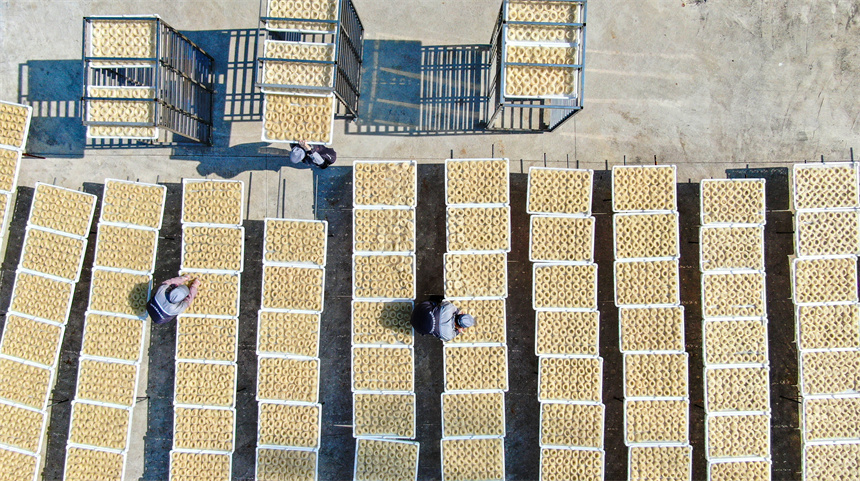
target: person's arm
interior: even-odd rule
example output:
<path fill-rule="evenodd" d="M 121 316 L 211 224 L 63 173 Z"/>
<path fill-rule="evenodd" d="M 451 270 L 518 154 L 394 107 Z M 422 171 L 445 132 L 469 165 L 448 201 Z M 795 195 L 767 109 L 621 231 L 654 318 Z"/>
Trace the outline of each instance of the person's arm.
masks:
<path fill-rule="evenodd" d="M 161 284 L 165 284 L 169 286 L 178 285 L 187 282 L 188 278 L 188 276 L 177 276 L 179 277 L 172 278 L 165 281 Z"/>
<path fill-rule="evenodd" d="M 189 295 L 185 298 L 188 302 L 188 307 L 193 302 L 198 292 L 200 281 L 199 279 L 195 279 L 191 285 L 189 289 Z"/>

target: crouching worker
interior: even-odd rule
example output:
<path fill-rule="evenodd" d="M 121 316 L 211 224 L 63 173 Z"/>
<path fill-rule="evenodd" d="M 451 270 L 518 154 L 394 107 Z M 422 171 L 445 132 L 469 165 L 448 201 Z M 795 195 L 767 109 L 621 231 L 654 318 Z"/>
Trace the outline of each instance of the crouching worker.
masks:
<path fill-rule="evenodd" d="M 194 279 L 190 286 L 186 285 L 190 279 L 189 276 L 180 276 L 164 281 L 156 290 L 152 297 L 147 304 L 147 311 L 155 324 L 162 324 L 173 320 L 190 306 L 197 294 L 200 283 L 200 279 Z"/>
<path fill-rule="evenodd" d="M 418 304 L 413 310 L 411 318 L 411 324 L 416 331 L 422 334 L 431 334 L 443 341 L 450 341 L 467 329 L 475 325 L 475 318 L 469 314 L 463 313 L 454 305 L 447 301 L 428 300 Z"/>

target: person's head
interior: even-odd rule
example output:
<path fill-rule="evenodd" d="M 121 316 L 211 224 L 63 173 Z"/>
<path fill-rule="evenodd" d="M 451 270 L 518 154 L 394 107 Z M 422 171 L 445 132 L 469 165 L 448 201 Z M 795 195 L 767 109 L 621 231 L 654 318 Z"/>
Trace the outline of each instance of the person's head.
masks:
<path fill-rule="evenodd" d="M 166 295 L 169 302 L 173 304 L 177 304 L 181 302 L 189 295 L 190 291 L 186 285 L 181 284 L 168 288 Z"/>
<path fill-rule="evenodd" d="M 336 160 L 337 155 L 334 149 L 328 147 L 322 146 L 317 147 L 317 153 L 322 157 L 326 164 L 334 164 Z"/>
<path fill-rule="evenodd" d="M 461 329 L 467 329 L 475 325 L 475 321 L 474 317 L 469 314 L 458 314 L 455 319 L 457 327 Z"/>

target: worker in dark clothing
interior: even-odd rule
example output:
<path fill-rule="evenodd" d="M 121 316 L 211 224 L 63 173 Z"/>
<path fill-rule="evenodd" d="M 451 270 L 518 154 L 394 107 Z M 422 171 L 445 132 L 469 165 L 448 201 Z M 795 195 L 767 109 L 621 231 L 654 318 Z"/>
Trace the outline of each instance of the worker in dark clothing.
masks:
<path fill-rule="evenodd" d="M 294 144 L 289 156 L 290 162 L 294 164 L 303 163 L 323 169 L 327 168 L 331 164 L 335 163 L 337 155 L 334 149 L 320 145 L 311 146 L 304 140 L 300 140 L 298 144 Z"/>
<path fill-rule="evenodd" d="M 411 323 L 416 332 L 423 334 L 431 334 L 443 341 L 450 341 L 467 329 L 475 325 L 475 318 L 469 314 L 462 313 L 458 308 L 448 301 L 427 300 L 418 304 L 412 311 Z"/>
<path fill-rule="evenodd" d="M 197 294 L 200 283 L 200 279 L 194 279 L 190 286 L 186 285 L 190 278 L 187 276 L 180 276 L 165 281 L 156 289 L 154 294 L 147 304 L 147 310 L 153 323 L 160 324 L 168 322 L 174 319 L 188 308 L 192 303 Z"/>

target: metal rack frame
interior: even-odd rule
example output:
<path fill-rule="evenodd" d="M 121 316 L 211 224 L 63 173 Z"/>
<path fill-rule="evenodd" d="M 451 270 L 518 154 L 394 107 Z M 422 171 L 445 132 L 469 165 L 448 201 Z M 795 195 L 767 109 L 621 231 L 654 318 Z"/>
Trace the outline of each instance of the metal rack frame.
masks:
<path fill-rule="evenodd" d="M 257 60 L 254 71 L 254 84 L 265 93 L 288 93 L 304 95 L 327 95 L 333 93 L 338 101 L 339 113 L 350 120 L 359 117 L 358 109 L 361 81 L 361 70 L 363 55 L 364 28 L 352 0 L 339 0 L 336 20 L 272 17 L 268 16 L 268 0 L 260 0 L 260 13 L 257 35 Z M 264 62 L 280 62 L 335 65 L 334 83 L 331 87 L 269 84 L 263 83 L 262 73 Z M 264 46 L 267 40 L 304 42 L 320 44 L 333 44 L 335 48 L 334 61 L 327 61 L 300 59 L 271 58 L 265 56 Z M 331 24 L 331 29 L 324 31 L 312 31 L 272 29 L 268 27 L 268 21 L 289 21 L 307 23 Z"/>
<path fill-rule="evenodd" d="M 154 103 L 155 120 L 142 126 L 154 127 L 208 145 L 212 145 L 213 114 L 215 89 L 214 58 L 156 15 L 143 16 L 96 16 L 84 17 L 83 23 L 82 46 L 83 91 L 82 96 L 82 119 L 85 126 L 134 126 L 134 124 L 106 122 L 94 122 L 87 120 L 89 102 L 94 100 L 145 101 Z M 115 58 L 91 56 L 92 22 L 109 20 L 134 21 L 151 21 L 155 23 L 155 56 L 148 58 Z M 89 95 L 89 87 L 145 87 L 156 90 L 152 99 L 94 97 Z M 153 142 L 163 141 L 165 136 L 157 135 Z"/>
<path fill-rule="evenodd" d="M 581 5 L 580 23 L 559 23 L 512 21 L 508 20 L 508 7 L 511 0 L 504 0 L 491 38 L 490 63 L 491 76 L 489 81 L 487 109 L 493 108 L 493 112 L 486 112 L 487 130 L 550 132 L 554 130 L 583 108 L 587 5 L 587 0 L 552 0 L 560 2 L 568 2 Z M 506 53 L 507 41 L 506 36 L 509 25 L 532 25 L 565 26 L 578 29 L 578 41 L 574 43 L 577 50 L 577 62 L 572 65 L 508 63 Z M 572 68 L 577 71 L 575 94 L 566 98 L 555 96 L 515 97 L 505 95 L 506 73 L 507 65 L 518 66 L 556 67 Z"/>

